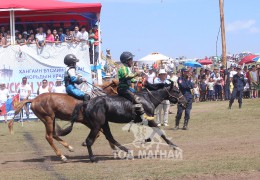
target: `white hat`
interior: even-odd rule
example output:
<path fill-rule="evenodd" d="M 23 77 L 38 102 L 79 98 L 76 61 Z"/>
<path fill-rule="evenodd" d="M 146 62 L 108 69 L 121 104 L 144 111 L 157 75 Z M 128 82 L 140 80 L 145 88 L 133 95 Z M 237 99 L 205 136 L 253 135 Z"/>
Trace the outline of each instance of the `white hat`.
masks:
<path fill-rule="evenodd" d="M 5 86 L 5 82 L 0 82 L 0 85 L 3 85 L 4 84 Z"/>
<path fill-rule="evenodd" d="M 167 74 L 165 70 L 166 69 L 160 69 L 158 74 Z"/>
<path fill-rule="evenodd" d="M 56 80 L 57 81 L 62 81 L 62 78 L 61 77 L 57 77 Z"/>

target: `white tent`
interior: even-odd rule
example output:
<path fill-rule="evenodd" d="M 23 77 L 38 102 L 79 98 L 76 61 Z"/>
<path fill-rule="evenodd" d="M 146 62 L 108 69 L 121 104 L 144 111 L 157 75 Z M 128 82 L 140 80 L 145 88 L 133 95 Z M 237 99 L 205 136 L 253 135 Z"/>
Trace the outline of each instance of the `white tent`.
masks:
<path fill-rule="evenodd" d="M 149 54 L 146 56 L 138 60 L 134 60 L 140 62 L 154 62 L 162 60 L 165 61 L 170 61 L 173 59 L 162 54 L 155 52 L 150 54 Z"/>

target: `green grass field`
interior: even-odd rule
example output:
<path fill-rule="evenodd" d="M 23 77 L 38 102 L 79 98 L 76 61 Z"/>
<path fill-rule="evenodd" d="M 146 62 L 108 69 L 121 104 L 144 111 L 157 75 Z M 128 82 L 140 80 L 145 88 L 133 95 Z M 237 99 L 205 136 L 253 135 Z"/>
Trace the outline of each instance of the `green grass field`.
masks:
<path fill-rule="evenodd" d="M 174 121 L 175 114 L 169 116 L 169 121 L 170 127 L 162 127 L 169 138 L 183 150 L 183 154 L 182 160 L 160 160 L 159 158 L 149 159 L 140 159 L 136 158 L 133 160 L 115 159 L 109 146 L 103 135 L 98 138 L 93 147 L 93 152 L 99 159 L 99 163 L 91 163 L 88 158 L 87 148 L 81 146 L 81 144 L 88 134 L 89 129 L 81 124 L 76 124 L 71 134 L 62 138 L 74 147 L 75 152 L 70 152 L 57 143 L 57 146 L 70 161 L 67 163 L 62 163 L 45 139 L 45 128 L 42 122 L 25 122 L 23 128 L 20 123 L 15 123 L 15 134 L 11 136 L 8 132 L 7 125 L 3 123 L 0 124 L 0 179 L 90 179 L 194 179 L 258 179 L 260 176 L 260 99 L 249 99 L 244 101 L 242 109 L 238 109 L 237 101 L 233 105 L 232 110 L 227 109 L 228 101 L 214 102 L 194 103 L 188 131 L 181 130 L 173 131 Z M 122 130 L 123 124 L 111 124 L 111 130 L 116 140 L 123 144 L 131 143 L 134 139 L 133 133 Z M 176 105 L 172 109 L 176 114 Z M 166 146 L 165 150 L 170 150 Z M 60 125 L 65 123 L 58 122 Z"/>

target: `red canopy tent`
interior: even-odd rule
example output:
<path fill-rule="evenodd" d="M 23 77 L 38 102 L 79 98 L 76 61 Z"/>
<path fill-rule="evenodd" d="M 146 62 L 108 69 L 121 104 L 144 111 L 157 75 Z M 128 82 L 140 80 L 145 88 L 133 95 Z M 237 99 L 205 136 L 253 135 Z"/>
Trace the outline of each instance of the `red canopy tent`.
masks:
<path fill-rule="evenodd" d="M 196 62 L 198 62 L 203 65 L 208 65 L 213 63 L 211 59 L 206 59 L 208 58 L 204 59 L 201 59 Z"/>
<path fill-rule="evenodd" d="M 256 57 L 257 57 L 257 55 L 253 55 L 251 54 L 247 56 L 246 56 L 240 60 L 242 61 L 239 62 L 239 65 L 247 64 L 254 63 L 256 62 L 252 60 Z"/>
<path fill-rule="evenodd" d="M 81 21 L 89 19 L 92 25 L 96 23 L 99 19 L 101 8 L 101 3 L 78 3 L 66 2 L 55 0 L 46 0 L 38 2 L 34 0 L 4 0 L 6 1 L 1 1 L 0 6 L 0 20 L 1 24 L 5 23 L 10 25 L 11 36 L 14 37 L 15 27 L 15 17 L 20 19 L 18 21 L 25 22 L 34 22 L 36 23 L 40 21 L 61 21 L 61 19 L 64 21 L 78 20 Z"/>

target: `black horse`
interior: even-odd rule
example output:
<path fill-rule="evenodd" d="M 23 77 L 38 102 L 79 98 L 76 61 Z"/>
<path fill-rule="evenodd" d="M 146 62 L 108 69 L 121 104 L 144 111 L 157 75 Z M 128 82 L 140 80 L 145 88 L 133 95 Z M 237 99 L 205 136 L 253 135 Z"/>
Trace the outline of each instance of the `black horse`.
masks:
<path fill-rule="evenodd" d="M 95 160 L 91 147 L 98 136 L 100 130 L 104 134 L 106 138 L 110 143 L 112 149 L 117 150 L 113 145 L 117 146 L 119 148 L 124 151 L 129 152 L 129 150 L 117 142 L 112 136 L 108 122 L 121 123 L 130 123 L 133 119 L 136 124 L 142 122 L 141 118 L 135 114 L 132 102 L 129 101 L 122 97 L 115 95 L 111 96 L 107 95 L 105 96 L 99 96 L 94 98 L 89 101 L 87 105 L 79 104 L 75 107 L 74 116 L 71 122 L 71 126 L 64 129 L 60 128 L 56 129 L 56 135 L 61 136 L 66 135 L 72 131 L 73 125 L 77 117 L 78 111 L 83 106 L 85 113 L 84 124 L 88 126 L 91 130 L 85 142 L 89 152 L 90 161 L 94 162 Z M 177 87 L 173 86 L 173 82 L 169 85 L 164 84 L 152 84 L 146 83 L 146 89 L 140 93 L 136 93 L 140 98 L 143 105 L 145 111 L 148 116 L 153 116 L 155 108 L 165 99 L 170 100 L 170 102 L 175 104 L 178 103 L 185 107 L 187 102 L 185 98 L 181 93 Z M 175 149 L 178 147 L 168 140 L 164 134 L 153 120 L 149 120 L 146 125 L 154 129 L 166 142 L 168 144 Z M 147 142 L 151 141 L 151 137 L 145 140 Z"/>
<path fill-rule="evenodd" d="M 133 119 L 135 123 L 141 123 L 141 118 L 134 113 L 133 108 L 133 104 L 129 101 L 122 97 L 118 96 L 100 96 L 90 100 L 85 108 L 85 117 L 87 125 L 91 130 L 86 140 L 86 144 L 88 149 L 90 161 L 94 162 L 95 158 L 93 154 L 91 146 L 92 146 L 100 130 L 102 129 L 105 136 L 108 141 L 115 145 L 119 148 L 124 151 L 129 152 L 129 150 L 125 147 L 120 144 L 113 138 L 108 122 L 121 123 L 130 123 Z M 164 100 L 169 100 L 173 103 L 179 103 L 185 107 L 187 102 L 186 100 L 177 87 L 173 86 L 173 82 L 169 87 L 164 87 L 160 89 L 153 91 L 149 91 L 138 93 L 137 94 L 141 99 L 141 104 L 142 102 L 145 111 L 148 116 L 153 116 L 155 108 Z M 156 132 L 164 139 L 167 144 L 175 149 L 178 147 L 167 139 L 164 134 L 153 120 L 147 122 L 148 127 L 153 127 Z"/>

